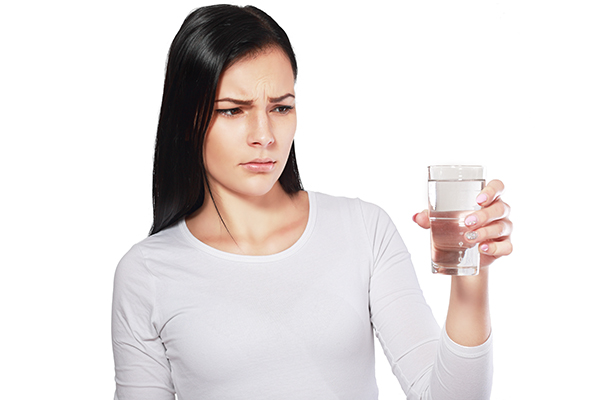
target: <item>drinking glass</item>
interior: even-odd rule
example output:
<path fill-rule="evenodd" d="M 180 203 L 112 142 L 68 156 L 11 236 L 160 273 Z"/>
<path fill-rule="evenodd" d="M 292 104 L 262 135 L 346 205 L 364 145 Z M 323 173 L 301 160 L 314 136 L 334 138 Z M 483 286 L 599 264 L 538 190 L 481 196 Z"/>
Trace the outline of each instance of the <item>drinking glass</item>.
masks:
<path fill-rule="evenodd" d="M 479 271 L 479 252 L 477 244 L 468 243 L 465 239 L 465 233 L 469 231 L 464 221 L 466 216 L 479 209 L 476 198 L 485 185 L 483 166 L 463 165 L 436 165 L 428 167 L 429 176 L 428 183 L 429 215 L 431 226 L 431 256 L 432 272 L 437 274 L 454 275 L 477 275 Z"/>

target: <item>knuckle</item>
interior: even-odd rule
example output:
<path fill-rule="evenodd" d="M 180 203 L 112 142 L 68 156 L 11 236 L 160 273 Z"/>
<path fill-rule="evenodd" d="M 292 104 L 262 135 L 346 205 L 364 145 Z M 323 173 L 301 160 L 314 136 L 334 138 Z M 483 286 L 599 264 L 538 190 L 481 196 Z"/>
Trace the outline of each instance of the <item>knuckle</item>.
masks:
<path fill-rule="evenodd" d="M 507 203 L 503 202 L 502 202 L 504 209 L 504 211 L 503 216 L 506 217 L 510 215 L 511 209 L 511 208 Z"/>
<path fill-rule="evenodd" d="M 504 185 L 502 181 L 498 179 L 494 179 L 489 183 L 493 185 L 497 192 L 502 192 L 500 191 L 504 190 Z"/>
<path fill-rule="evenodd" d="M 506 210 L 505 205 L 502 201 L 501 201 L 494 203 L 494 209 L 498 215 L 498 216 L 503 217 Z"/>
<path fill-rule="evenodd" d="M 504 190 L 504 185 L 502 181 L 495 179 L 491 181 L 490 182 L 486 188 L 490 188 L 489 189 L 493 198 L 495 202 L 501 195 Z"/>
<path fill-rule="evenodd" d="M 501 192 L 505 189 L 505 186 L 503 182 L 499 180 L 495 180 L 497 181 L 498 189 L 498 191 Z"/>
<path fill-rule="evenodd" d="M 505 229 L 506 235 L 510 235 L 512 233 L 513 229 L 513 225 L 512 221 L 508 220 L 507 220 L 504 222 L 506 227 Z"/>
<path fill-rule="evenodd" d="M 489 221 L 491 217 L 490 210 L 489 206 L 488 208 L 484 208 L 479 211 L 478 221 L 481 224 L 483 224 Z M 481 218 L 479 218 L 480 215 Z"/>
<path fill-rule="evenodd" d="M 475 231 L 477 235 L 476 239 L 481 242 L 482 241 L 486 240 L 489 236 L 489 233 L 488 228 L 484 227 L 481 228 Z"/>
<path fill-rule="evenodd" d="M 509 232 L 509 227 L 507 223 L 503 221 L 501 225 L 499 230 L 498 237 L 500 237 L 507 236 Z"/>
<path fill-rule="evenodd" d="M 497 203 L 493 203 L 493 204 L 487 207 L 482 209 L 479 211 L 483 217 L 480 221 L 480 223 L 486 223 L 498 219 L 497 216 L 502 210 L 499 209 L 499 205 Z"/>

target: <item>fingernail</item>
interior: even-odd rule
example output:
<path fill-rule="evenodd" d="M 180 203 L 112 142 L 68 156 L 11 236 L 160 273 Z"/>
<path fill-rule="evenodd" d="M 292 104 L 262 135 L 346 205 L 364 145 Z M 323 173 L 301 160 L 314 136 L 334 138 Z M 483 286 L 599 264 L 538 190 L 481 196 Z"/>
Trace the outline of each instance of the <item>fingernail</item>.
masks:
<path fill-rule="evenodd" d="M 490 247 L 486 244 L 482 244 L 484 245 L 480 245 L 482 246 L 480 247 L 483 252 L 488 252 L 489 248 Z"/>
<path fill-rule="evenodd" d="M 471 231 L 473 232 L 467 232 L 465 236 L 468 240 L 473 240 L 477 239 L 478 235 L 476 231 Z"/>
<path fill-rule="evenodd" d="M 482 204 L 488 200 L 488 196 L 486 194 L 482 193 L 476 199 L 476 200 L 478 204 Z"/>
<path fill-rule="evenodd" d="M 467 226 L 471 226 L 476 224 L 477 222 L 477 217 L 474 215 L 469 215 L 465 220 L 465 225 Z"/>
<path fill-rule="evenodd" d="M 416 224 L 416 218 L 418 214 L 419 213 L 415 213 L 412 218 L 412 219 Z"/>

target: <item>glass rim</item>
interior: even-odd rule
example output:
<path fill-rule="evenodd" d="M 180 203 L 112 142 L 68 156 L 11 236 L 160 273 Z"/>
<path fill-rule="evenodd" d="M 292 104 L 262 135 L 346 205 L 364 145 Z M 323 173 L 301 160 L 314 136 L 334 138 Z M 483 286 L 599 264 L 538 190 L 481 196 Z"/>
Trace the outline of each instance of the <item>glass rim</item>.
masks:
<path fill-rule="evenodd" d="M 428 168 L 465 168 L 463 169 L 472 168 L 482 168 L 483 170 L 484 166 L 482 165 L 471 165 L 453 164 L 450 164 L 446 165 L 429 165 Z"/>
<path fill-rule="evenodd" d="M 456 164 L 454 165 L 432 165 L 428 166 L 428 179 L 431 181 L 440 181 L 485 180 L 484 173 L 484 167 L 481 165 L 462 165 Z"/>

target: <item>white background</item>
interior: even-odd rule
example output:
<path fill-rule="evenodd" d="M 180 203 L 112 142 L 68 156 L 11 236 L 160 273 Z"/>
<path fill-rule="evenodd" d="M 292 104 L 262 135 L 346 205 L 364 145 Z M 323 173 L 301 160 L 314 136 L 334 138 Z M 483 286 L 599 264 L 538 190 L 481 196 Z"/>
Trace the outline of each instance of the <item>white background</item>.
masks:
<path fill-rule="evenodd" d="M 426 167 L 430 164 L 457 163 L 486 165 L 488 178 L 501 178 L 506 184 L 505 200 L 513 207 L 515 253 L 491 266 L 491 295 L 495 350 L 494 400 L 588 398 L 596 393 L 600 352 L 597 335 L 599 295 L 598 228 L 598 140 L 600 132 L 600 14 L 594 1 L 519 1 L 373 1 L 355 5 L 350 1 L 254 1 L 287 31 L 298 57 L 297 106 L 299 120 L 296 145 L 301 176 L 307 189 L 373 201 L 388 211 L 408 245 L 425 294 L 440 324 L 444 321 L 450 279 L 430 274 L 428 233 L 412 223 L 411 216 L 426 207 Z M 153 146 L 168 46 L 186 15 L 203 1 L 35 1 L 3 4 L 0 20 L 1 172 L 1 341 L 3 345 L 3 398 L 111 399 L 114 389 L 110 329 L 112 282 L 115 265 L 130 246 L 146 236 L 151 224 L 151 178 Z M 378 346 L 377 372 L 382 400 L 404 397 Z"/>

